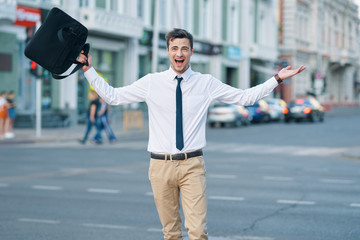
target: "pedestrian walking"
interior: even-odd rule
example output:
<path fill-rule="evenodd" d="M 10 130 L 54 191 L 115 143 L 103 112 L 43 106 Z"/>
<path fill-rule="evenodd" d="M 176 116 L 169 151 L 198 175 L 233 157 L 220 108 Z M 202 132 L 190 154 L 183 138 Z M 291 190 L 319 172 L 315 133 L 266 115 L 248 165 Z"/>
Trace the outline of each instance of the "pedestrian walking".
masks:
<path fill-rule="evenodd" d="M 5 138 L 14 138 L 15 136 L 14 132 L 13 131 L 13 127 L 16 115 L 15 109 L 16 105 L 16 104 L 14 101 L 15 96 L 15 92 L 13 91 L 9 91 L 7 98 L 7 110 L 8 112 L 7 117 L 5 121 Z"/>
<path fill-rule="evenodd" d="M 110 111 L 109 105 L 101 98 L 99 98 L 100 107 L 99 108 L 99 112 L 97 113 L 99 125 L 100 128 L 105 130 L 107 136 L 110 143 L 114 143 L 118 140 L 117 139 L 111 127 L 109 122 L 108 115 Z M 102 140 L 101 131 L 100 131 L 96 134 L 95 139 L 96 141 Z"/>
<path fill-rule="evenodd" d="M 6 91 L 1 91 L 0 94 L 0 139 L 4 139 L 5 135 L 5 122 L 7 118 L 8 113 L 7 108 L 7 104 L 6 95 L 7 95 Z"/>
<path fill-rule="evenodd" d="M 209 74 L 203 74 L 193 71 L 190 66 L 190 59 L 193 53 L 193 36 L 184 29 L 174 29 L 166 35 L 167 51 L 171 65 L 167 71 L 149 74 L 136 81 L 131 85 L 119 88 L 115 88 L 106 83 L 96 72 L 91 63 L 92 59 L 91 55 L 80 54 L 79 59 L 83 64 L 87 59 L 90 65 L 83 67 L 86 79 L 107 103 L 113 105 L 128 104 L 134 102 L 147 102 L 149 114 L 149 135 L 148 150 L 150 154 L 149 176 L 159 217 L 163 227 L 164 239 L 182 239 L 180 211 L 180 195 L 185 219 L 185 227 L 191 240 L 200 239 L 208 239 L 206 216 L 207 212 L 205 167 L 202 148 L 206 145 L 205 135 L 207 110 L 213 101 L 217 101 L 240 105 L 251 105 L 256 101 L 268 95 L 280 84 L 283 79 L 289 78 L 303 71 L 305 67 L 301 66 L 293 71 L 290 66 L 280 70 L 277 74 L 262 84 L 245 90 L 235 88 L 224 83 Z"/>
<path fill-rule="evenodd" d="M 99 107 L 99 101 L 97 93 L 93 91 L 90 91 L 88 95 L 90 102 L 87 114 L 87 118 L 86 125 L 85 133 L 82 139 L 79 140 L 80 143 L 85 144 L 87 140 L 92 128 L 95 126 L 96 130 L 97 130 L 96 134 L 92 140 L 95 143 L 100 144 L 101 140 L 94 139 L 100 130 L 101 131 L 99 124 L 97 122 L 97 114 Z"/>

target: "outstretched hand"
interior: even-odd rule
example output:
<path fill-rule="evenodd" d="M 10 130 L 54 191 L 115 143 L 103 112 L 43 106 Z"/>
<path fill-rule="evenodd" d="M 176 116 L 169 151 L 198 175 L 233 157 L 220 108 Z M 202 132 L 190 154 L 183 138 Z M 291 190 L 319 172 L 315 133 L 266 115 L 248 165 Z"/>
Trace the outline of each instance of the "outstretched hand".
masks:
<path fill-rule="evenodd" d="M 306 67 L 302 65 L 297 69 L 291 70 L 291 66 L 287 66 L 286 68 L 282 68 L 278 73 L 278 76 L 283 80 L 291 77 L 301 72 L 306 69 Z"/>

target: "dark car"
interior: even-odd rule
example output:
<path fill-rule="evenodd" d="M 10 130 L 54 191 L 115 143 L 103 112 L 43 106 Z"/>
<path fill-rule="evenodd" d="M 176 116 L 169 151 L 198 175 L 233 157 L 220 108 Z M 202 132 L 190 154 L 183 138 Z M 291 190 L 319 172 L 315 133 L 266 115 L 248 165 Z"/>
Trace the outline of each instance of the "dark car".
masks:
<path fill-rule="evenodd" d="M 252 117 L 252 122 L 259 123 L 265 122 L 269 122 L 270 120 L 269 107 L 265 100 L 259 100 L 252 105 L 250 106 L 246 106 L 246 107 L 251 115 Z"/>
<path fill-rule="evenodd" d="M 241 122 L 243 126 L 246 126 L 250 124 L 252 120 L 252 117 L 249 112 L 248 109 L 247 110 L 244 106 L 238 105 L 236 106 L 241 117 Z"/>
<path fill-rule="evenodd" d="M 324 109 L 318 101 L 314 98 L 304 99 L 300 98 L 295 100 L 294 100 L 289 103 L 287 108 L 285 109 L 284 110 L 285 118 L 285 122 L 289 122 L 292 120 L 299 121 L 303 120 L 307 120 L 312 122 L 319 121 L 321 122 L 324 121 Z"/>

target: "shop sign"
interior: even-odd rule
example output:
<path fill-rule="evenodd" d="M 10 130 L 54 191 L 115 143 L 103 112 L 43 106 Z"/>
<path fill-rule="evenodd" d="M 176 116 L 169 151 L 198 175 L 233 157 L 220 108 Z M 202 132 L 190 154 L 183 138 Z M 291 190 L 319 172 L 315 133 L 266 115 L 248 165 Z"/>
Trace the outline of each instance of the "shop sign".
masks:
<path fill-rule="evenodd" d="M 17 25 L 21 26 L 30 27 L 36 26 L 36 23 L 41 21 L 41 10 L 39 9 L 22 6 L 17 6 L 16 15 L 16 20 L 14 24 Z"/>
<path fill-rule="evenodd" d="M 222 50 L 221 46 L 219 45 L 215 45 L 203 42 L 195 41 L 194 44 L 194 52 L 202 54 L 211 55 L 216 55 L 221 54 Z"/>
<path fill-rule="evenodd" d="M 237 47 L 232 46 L 228 46 L 226 50 L 226 54 L 228 59 L 237 61 L 241 60 L 241 49 Z"/>
<path fill-rule="evenodd" d="M 194 52 L 202 54 L 211 55 L 217 55 L 222 53 L 222 49 L 221 45 L 214 45 L 207 43 L 198 41 L 194 41 Z M 139 41 L 140 45 L 152 46 L 152 43 L 153 33 L 154 32 L 145 30 L 142 37 Z M 159 33 L 158 46 L 160 48 L 166 48 L 167 44 L 164 33 Z"/>

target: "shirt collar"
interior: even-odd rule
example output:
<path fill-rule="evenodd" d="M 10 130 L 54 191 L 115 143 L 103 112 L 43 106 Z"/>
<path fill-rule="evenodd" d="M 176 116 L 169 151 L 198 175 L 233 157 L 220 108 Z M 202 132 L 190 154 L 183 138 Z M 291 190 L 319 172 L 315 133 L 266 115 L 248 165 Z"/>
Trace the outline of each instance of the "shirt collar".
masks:
<path fill-rule="evenodd" d="M 181 74 L 181 77 L 183 77 L 183 81 L 188 81 L 193 72 L 191 68 L 191 66 L 189 66 L 189 67 L 185 72 Z M 170 79 L 175 80 L 175 77 L 179 75 L 173 70 L 171 66 L 170 65 L 169 71 Z"/>

